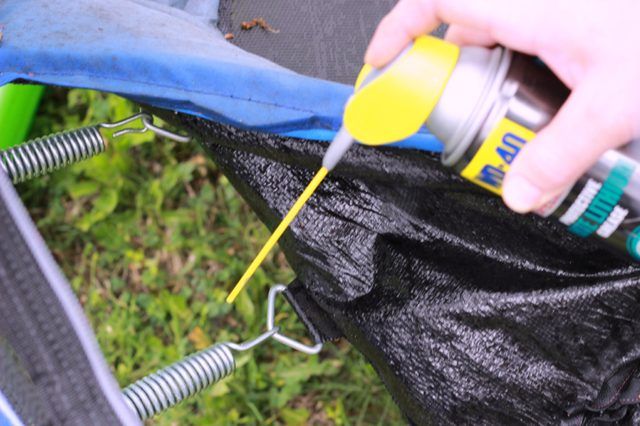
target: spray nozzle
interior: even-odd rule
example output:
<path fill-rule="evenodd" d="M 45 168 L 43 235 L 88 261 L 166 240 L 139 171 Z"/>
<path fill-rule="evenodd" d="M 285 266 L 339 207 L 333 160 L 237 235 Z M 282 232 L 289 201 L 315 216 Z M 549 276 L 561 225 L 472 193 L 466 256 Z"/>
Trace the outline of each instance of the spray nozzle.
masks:
<path fill-rule="evenodd" d="M 429 36 L 420 36 L 392 62 L 379 71 L 366 65 L 359 76 L 356 91 L 347 104 L 344 116 L 344 125 L 357 140 L 366 145 L 383 145 L 406 139 L 420 130 L 435 107 L 457 62 L 459 55 L 459 48 L 454 44 Z"/>

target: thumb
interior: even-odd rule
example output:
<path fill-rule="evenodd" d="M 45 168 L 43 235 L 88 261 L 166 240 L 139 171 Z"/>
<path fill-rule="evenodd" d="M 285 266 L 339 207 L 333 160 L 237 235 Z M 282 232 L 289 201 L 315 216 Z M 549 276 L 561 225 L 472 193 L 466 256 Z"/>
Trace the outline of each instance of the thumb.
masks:
<path fill-rule="evenodd" d="M 530 142 L 525 146 L 512 165 L 505 179 L 503 187 L 503 199 L 510 208 L 519 213 L 525 213 L 537 208 L 574 183 L 607 150 L 631 140 L 629 110 L 624 108 L 630 96 L 615 96 L 603 82 L 611 79 L 592 76 L 585 78 L 572 93 L 551 123 L 546 127 Z"/>

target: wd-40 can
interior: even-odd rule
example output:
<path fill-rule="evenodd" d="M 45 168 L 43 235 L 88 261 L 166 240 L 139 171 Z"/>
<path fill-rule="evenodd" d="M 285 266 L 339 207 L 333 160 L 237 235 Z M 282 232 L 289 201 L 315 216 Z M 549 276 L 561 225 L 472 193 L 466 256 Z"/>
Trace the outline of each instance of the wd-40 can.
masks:
<path fill-rule="evenodd" d="M 444 143 L 442 163 L 455 169 L 466 179 L 496 194 L 501 194 L 503 178 L 520 151 L 554 116 L 567 98 L 570 92 L 543 63 L 536 59 L 504 48 L 462 47 L 428 36 L 416 40 L 411 48 L 383 70 L 364 69 L 356 85 L 356 92 L 347 105 L 345 112 L 345 126 L 355 139 L 365 144 L 380 145 L 401 140 L 418 131 L 424 125 Z M 590 170 L 571 187 L 535 212 L 545 217 L 554 217 L 568 227 L 569 231 L 581 237 L 597 237 L 619 252 L 640 261 L 640 166 L 631 156 L 629 147 L 607 151 Z"/>

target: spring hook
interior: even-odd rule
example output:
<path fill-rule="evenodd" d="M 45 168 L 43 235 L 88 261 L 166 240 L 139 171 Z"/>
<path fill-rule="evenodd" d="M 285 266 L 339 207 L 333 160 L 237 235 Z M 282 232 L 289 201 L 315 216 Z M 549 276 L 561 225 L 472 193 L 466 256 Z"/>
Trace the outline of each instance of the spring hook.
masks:
<path fill-rule="evenodd" d="M 317 354 L 322 348 L 322 343 L 312 346 L 305 345 L 281 334 L 279 326 L 275 326 L 275 306 L 276 296 L 287 288 L 283 285 L 276 285 L 270 289 L 268 300 L 267 319 L 267 331 L 252 340 L 239 344 L 227 342 L 214 345 L 160 370 L 135 382 L 124 389 L 123 393 L 126 403 L 143 421 L 177 404 L 228 377 L 236 370 L 236 362 L 232 351 L 241 352 L 249 350 L 272 338 L 290 347 L 308 354 Z"/>
<path fill-rule="evenodd" d="M 179 143 L 187 143 L 191 141 L 191 137 L 177 134 L 166 130 L 159 127 L 154 124 L 153 116 L 145 112 L 141 112 L 130 117 L 114 123 L 102 123 L 97 125 L 97 127 L 109 129 L 116 129 L 139 119 L 144 126 L 140 128 L 127 128 L 118 130 L 113 133 L 113 137 L 116 138 L 126 134 L 143 133 L 150 131 L 161 136 Z"/>
<path fill-rule="evenodd" d="M 305 345 L 284 335 L 280 334 L 275 325 L 275 304 L 277 295 L 286 291 L 287 287 L 281 284 L 279 284 L 272 287 L 269 292 L 268 299 L 267 328 L 269 330 L 276 330 L 276 332 L 273 336 L 273 339 L 295 350 L 311 355 L 318 354 L 322 348 L 322 343 L 318 343 L 313 346 Z"/>
<path fill-rule="evenodd" d="M 85 160 L 104 152 L 108 144 L 106 140 L 101 133 L 99 129 L 117 129 L 136 120 L 140 120 L 144 126 L 137 128 L 129 127 L 115 131 L 111 137 L 117 138 L 123 135 L 133 133 L 143 133 L 149 131 L 180 143 L 190 142 L 190 137 L 173 133 L 155 126 L 152 115 L 142 112 L 128 118 L 115 123 L 103 123 L 70 131 L 66 131 L 35 139 L 5 151 L 0 151 L 0 165 L 14 183 L 19 183 L 34 178 L 42 176 L 69 165 Z"/>

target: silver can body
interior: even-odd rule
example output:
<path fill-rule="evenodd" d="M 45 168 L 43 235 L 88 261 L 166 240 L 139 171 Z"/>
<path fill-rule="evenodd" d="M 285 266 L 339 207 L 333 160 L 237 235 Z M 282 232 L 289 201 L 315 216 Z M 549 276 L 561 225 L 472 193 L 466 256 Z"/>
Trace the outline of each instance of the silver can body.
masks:
<path fill-rule="evenodd" d="M 502 181 L 512 162 L 521 150 L 555 115 L 569 95 L 569 90 L 537 59 L 498 47 L 492 49 L 466 47 L 461 49 L 459 60 L 439 101 L 426 123 L 428 127 L 445 145 L 442 157 L 443 164 L 454 168 L 467 179 L 497 194 L 501 193 Z M 569 189 L 552 200 L 535 213 L 545 217 L 554 217 L 568 227 L 569 231 L 579 236 L 598 238 L 617 252 L 640 262 L 640 164 L 632 158 L 627 149 L 607 151 L 590 170 Z"/>

